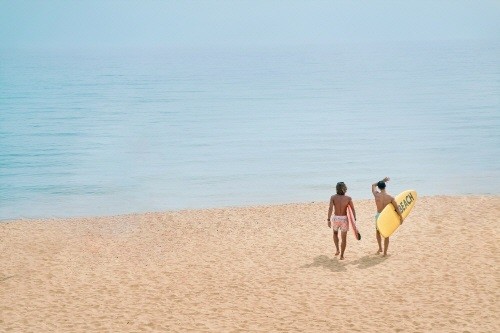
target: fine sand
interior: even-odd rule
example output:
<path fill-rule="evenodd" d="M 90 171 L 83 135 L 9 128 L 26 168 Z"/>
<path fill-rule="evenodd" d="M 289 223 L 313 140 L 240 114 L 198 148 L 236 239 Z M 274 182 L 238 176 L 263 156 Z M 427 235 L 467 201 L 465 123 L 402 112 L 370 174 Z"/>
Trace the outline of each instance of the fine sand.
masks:
<path fill-rule="evenodd" d="M 445 197 L 420 197 L 413 211 L 392 237 L 387 259 L 375 254 L 377 249 L 373 218 L 375 207 L 372 200 L 355 201 L 362 240 L 357 241 L 349 230 L 345 261 L 335 258 L 331 231 L 326 224 L 328 202 L 168 212 L 109 217 L 50 220 L 8 221 L 0 224 L 0 332 L 260 332 L 500 332 L 499 279 L 499 234 L 500 196 Z"/>

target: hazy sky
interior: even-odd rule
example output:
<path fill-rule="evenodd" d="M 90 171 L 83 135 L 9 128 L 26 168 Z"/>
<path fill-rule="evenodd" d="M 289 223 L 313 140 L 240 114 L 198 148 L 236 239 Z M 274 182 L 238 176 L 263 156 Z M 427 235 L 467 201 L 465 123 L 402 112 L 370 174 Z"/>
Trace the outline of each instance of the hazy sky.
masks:
<path fill-rule="evenodd" d="M 500 0 L 478 0 L 474 1 L 450 0 L 405 0 L 297 1 L 293 0 L 209 1 L 169 0 L 161 1 L 51 0 L 0 0 L 0 48 L 35 47 L 181 47 L 216 45 L 243 46 L 285 44 L 329 44 L 341 42 L 356 42 L 398 40 L 489 39 L 500 40 Z"/>

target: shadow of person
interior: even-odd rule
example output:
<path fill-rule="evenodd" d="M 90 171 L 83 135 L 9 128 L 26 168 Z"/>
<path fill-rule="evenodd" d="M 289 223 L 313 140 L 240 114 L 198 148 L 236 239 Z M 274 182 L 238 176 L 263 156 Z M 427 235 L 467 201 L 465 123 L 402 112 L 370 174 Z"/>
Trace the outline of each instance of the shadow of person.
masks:
<path fill-rule="evenodd" d="M 362 269 L 364 269 L 372 267 L 377 265 L 381 263 L 387 259 L 387 257 L 383 257 L 382 255 L 367 255 L 350 263 L 353 265 L 357 265 L 357 268 Z"/>
<path fill-rule="evenodd" d="M 2 282 L 14 277 L 16 276 L 14 275 L 11 276 L 1 277 L 0 278 L 0 282 Z"/>
<path fill-rule="evenodd" d="M 307 264 L 300 267 L 302 268 L 319 267 L 321 267 L 325 268 L 333 272 L 339 272 L 346 271 L 346 269 L 342 263 L 337 259 L 332 259 L 325 255 L 320 255 L 313 259 L 315 260 L 311 264 Z"/>

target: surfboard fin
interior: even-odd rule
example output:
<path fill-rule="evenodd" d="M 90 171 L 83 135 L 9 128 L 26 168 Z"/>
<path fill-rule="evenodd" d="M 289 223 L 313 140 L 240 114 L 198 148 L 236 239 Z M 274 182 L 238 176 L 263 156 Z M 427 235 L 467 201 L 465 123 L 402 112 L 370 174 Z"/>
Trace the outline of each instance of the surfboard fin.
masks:
<path fill-rule="evenodd" d="M 358 231 L 357 236 L 357 240 L 361 240 L 361 235 Z"/>

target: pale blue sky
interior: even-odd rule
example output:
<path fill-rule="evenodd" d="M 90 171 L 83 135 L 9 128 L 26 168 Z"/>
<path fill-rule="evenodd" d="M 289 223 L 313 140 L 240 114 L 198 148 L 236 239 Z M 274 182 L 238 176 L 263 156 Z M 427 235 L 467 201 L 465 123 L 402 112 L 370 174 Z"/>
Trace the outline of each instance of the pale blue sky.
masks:
<path fill-rule="evenodd" d="M 210 45 L 243 46 L 310 44 L 331 44 L 347 42 L 476 39 L 491 39 L 500 40 L 500 0 L 455 1 L 447 0 L 405 0 L 297 1 L 293 0 L 209 1 L 154 1 L 58 0 L 32 1 L 18 0 L 0 0 L 0 48 L 53 47 L 62 48 L 97 47 L 193 47 Z"/>

